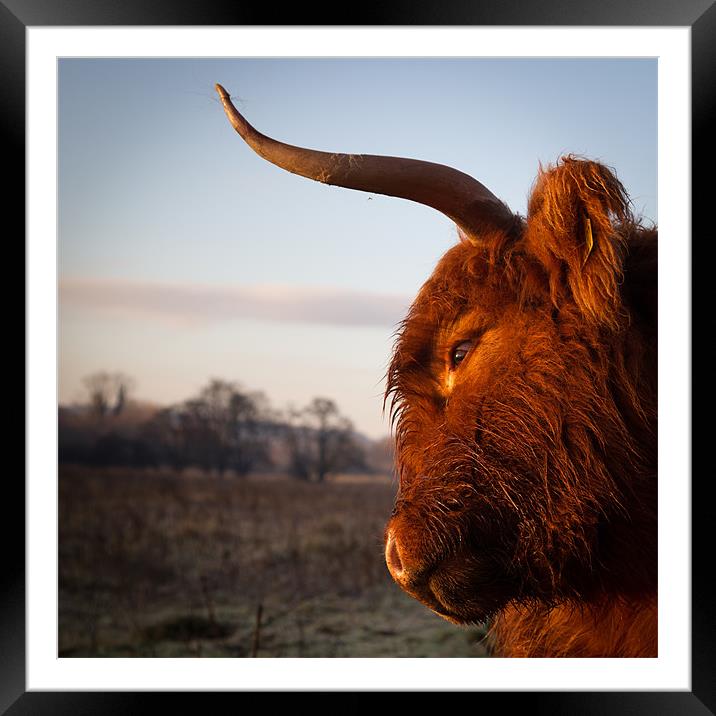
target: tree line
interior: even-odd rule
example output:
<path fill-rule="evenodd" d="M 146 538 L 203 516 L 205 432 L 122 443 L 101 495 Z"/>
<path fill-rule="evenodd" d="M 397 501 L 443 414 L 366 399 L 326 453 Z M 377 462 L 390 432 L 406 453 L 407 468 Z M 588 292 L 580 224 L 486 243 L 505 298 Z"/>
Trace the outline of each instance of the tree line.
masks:
<path fill-rule="evenodd" d="M 59 462 L 102 466 L 166 467 L 179 471 L 193 467 L 221 476 L 228 474 L 241 477 L 251 472 L 285 472 L 300 480 L 321 483 L 332 473 L 356 471 L 365 472 L 375 471 L 375 464 L 366 455 L 367 440 L 356 433 L 350 420 L 343 415 L 333 400 L 317 396 L 305 407 L 283 411 L 274 410 L 264 393 L 247 391 L 236 383 L 214 378 L 194 396 L 182 402 L 161 408 L 151 408 L 130 399 L 135 382 L 124 374 L 96 373 L 84 379 L 85 401 L 76 406 L 59 408 Z M 367 453 L 376 454 L 374 445 Z"/>

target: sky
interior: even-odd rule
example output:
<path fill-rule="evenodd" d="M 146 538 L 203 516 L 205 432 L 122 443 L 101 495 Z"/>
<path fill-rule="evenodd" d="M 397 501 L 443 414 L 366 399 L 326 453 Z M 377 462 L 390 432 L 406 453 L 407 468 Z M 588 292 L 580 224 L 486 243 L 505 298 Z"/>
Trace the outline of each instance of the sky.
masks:
<path fill-rule="evenodd" d="M 213 88 L 218 81 L 231 93 L 237 107 L 258 130 L 283 141 L 320 150 L 405 156 L 446 164 L 474 176 L 517 212 L 525 214 L 529 192 L 539 167 L 572 152 L 612 166 L 629 193 L 636 213 L 657 222 L 657 60 L 643 59 L 59 59 L 59 224 L 58 242 L 60 403 L 83 400 L 82 377 L 98 371 L 122 372 L 134 378 L 136 398 L 168 405 L 192 397 L 213 377 L 234 381 L 249 391 L 263 390 L 275 408 L 301 407 L 317 396 L 332 398 L 360 431 L 373 438 L 389 434 L 388 418 L 382 414 L 383 381 L 397 324 L 442 254 L 457 240 L 456 228 L 443 214 L 413 202 L 322 185 L 280 170 L 255 155 L 229 126 Z"/>

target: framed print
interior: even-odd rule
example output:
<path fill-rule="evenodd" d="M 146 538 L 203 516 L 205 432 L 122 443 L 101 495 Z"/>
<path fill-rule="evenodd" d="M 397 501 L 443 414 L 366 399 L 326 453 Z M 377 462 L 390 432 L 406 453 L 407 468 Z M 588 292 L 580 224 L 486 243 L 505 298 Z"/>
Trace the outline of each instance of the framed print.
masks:
<path fill-rule="evenodd" d="M 690 372 L 698 367 L 699 315 L 704 305 L 689 231 L 698 229 L 706 185 L 689 176 L 711 157 L 704 140 L 711 105 L 714 7 L 595 9 L 538 7 L 456 8 L 367 11 L 369 25 L 345 25 L 333 17 L 312 25 L 264 25 L 261 11 L 242 10 L 236 18 L 214 6 L 104 9 L 68 4 L 54 10 L 5 4 L 2 43 L 7 80 L 3 114 L 14 142 L 9 159 L 27 179 L 27 485 L 15 492 L 26 496 L 26 560 L 15 551 L 6 591 L 2 706 L 11 714 L 140 709 L 146 691 L 475 691 L 559 713 L 706 713 L 713 710 L 713 613 L 704 579 L 709 544 L 700 477 L 691 478 Z M 409 560 L 392 521 L 380 546 L 352 521 L 355 501 L 368 503 L 358 462 L 373 474 L 381 431 L 382 374 L 390 357 L 390 335 L 438 259 L 457 238 L 439 212 L 386 198 L 383 184 L 354 193 L 302 181 L 259 160 L 233 131 L 223 112 L 233 104 L 260 130 L 279 140 L 330 151 L 347 135 L 363 151 L 447 163 L 484 180 L 521 217 L 534 214 L 536 164 L 572 154 L 597 154 L 623 178 L 636 212 L 660 227 L 658 345 L 659 386 L 658 650 L 580 659 L 534 650 L 527 659 L 467 659 L 462 649 L 474 632 L 436 618 L 413 599 L 410 604 L 446 650 L 389 652 L 339 635 L 349 611 L 352 634 L 388 635 L 395 646 L 397 610 L 384 617 L 378 596 L 368 609 L 347 600 L 386 579 L 385 560 L 396 582 Z M 63 440 L 87 431 L 82 415 L 126 415 L 128 396 L 154 403 L 140 432 L 96 433 L 121 462 L 102 464 L 94 443 Z M 224 395 L 230 410 L 247 410 L 243 429 L 254 430 L 250 465 L 244 443 L 225 455 L 207 436 L 206 411 Z M 357 442 L 372 458 L 307 467 L 312 441 L 332 419 L 326 440 Z M 581 266 L 603 253 L 600 219 L 593 214 L 579 225 L 587 232 Z M 72 464 L 101 466 L 121 486 L 109 496 L 85 468 L 57 471 L 58 452 Z M 225 597 L 248 584 L 257 559 L 250 550 L 269 550 L 260 584 L 245 603 Z M 336 584 L 333 622 L 316 622 L 326 603 L 316 599 L 319 579 Z M 442 150 L 425 145 L 449 106 L 455 120 Z M 366 101 L 396 139 L 384 142 L 361 116 Z M 265 491 L 242 478 L 242 470 L 260 472 L 263 486 L 281 470 L 293 476 Z M 390 519 L 389 481 L 375 487 L 375 514 Z M 194 481 L 185 490 L 161 471 L 173 463 Z M 158 597 L 185 589 L 187 609 L 176 611 Z M 324 551 L 316 562 L 290 555 L 308 542 Z M 361 571 L 332 569 L 328 554 L 339 561 L 361 557 Z M 343 504 L 322 502 L 340 473 Z M 467 361 L 476 341 L 472 334 L 452 345 Z M 466 88 L 472 80 L 486 88 L 484 109 Z M 151 536 L 166 519 L 176 520 L 160 544 Z M 115 585 L 107 600 L 92 586 L 95 578 Z M 237 500 L 250 501 L 261 521 L 242 513 Z M 118 466 L 152 467 L 142 480 Z M 490 160 L 470 173 L 473 151 Z M 83 411 L 56 412 L 83 399 Z M 231 178 L 231 164 L 254 169 Z M 475 225 L 465 217 L 460 229 L 467 235 Z M 491 152 L 503 145 L 504 167 Z M 282 547 L 271 552 L 269 532 Z M 258 450 L 260 430 L 271 433 Z"/>

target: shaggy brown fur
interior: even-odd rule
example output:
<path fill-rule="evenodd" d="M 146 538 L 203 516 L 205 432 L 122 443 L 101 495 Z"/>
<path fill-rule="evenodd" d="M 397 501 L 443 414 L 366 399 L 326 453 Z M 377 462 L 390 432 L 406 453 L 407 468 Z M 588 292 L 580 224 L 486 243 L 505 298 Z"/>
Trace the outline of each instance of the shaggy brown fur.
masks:
<path fill-rule="evenodd" d="M 540 173 L 531 194 L 527 219 L 516 216 L 512 226 L 462 240 L 447 252 L 415 300 L 399 332 L 389 372 L 387 394 L 395 430 L 400 487 L 393 515 L 386 530 L 388 564 L 399 585 L 444 617 L 459 624 L 492 619 L 496 653 L 505 656 L 657 656 L 657 492 L 656 229 L 642 226 L 631 214 L 626 193 L 614 174 L 603 165 L 569 156 Z M 469 347 L 461 363 L 455 360 L 455 348 Z"/>

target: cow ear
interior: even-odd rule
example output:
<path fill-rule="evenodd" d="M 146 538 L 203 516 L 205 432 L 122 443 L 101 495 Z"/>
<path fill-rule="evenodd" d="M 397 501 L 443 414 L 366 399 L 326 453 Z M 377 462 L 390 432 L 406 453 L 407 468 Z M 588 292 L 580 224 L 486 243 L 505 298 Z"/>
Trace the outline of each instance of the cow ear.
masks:
<path fill-rule="evenodd" d="M 566 301 L 573 301 L 590 323 L 616 327 L 621 311 L 620 287 L 625 253 L 624 228 L 632 219 L 625 190 L 612 171 L 600 163 L 570 157 L 563 157 L 557 165 L 540 171 L 529 201 L 526 237 L 528 250 L 544 265 L 548 273 L 552 300 L 558 307 Z"/>

